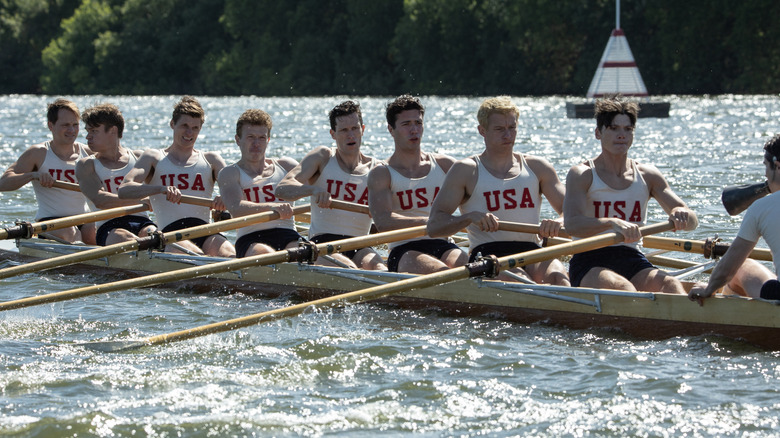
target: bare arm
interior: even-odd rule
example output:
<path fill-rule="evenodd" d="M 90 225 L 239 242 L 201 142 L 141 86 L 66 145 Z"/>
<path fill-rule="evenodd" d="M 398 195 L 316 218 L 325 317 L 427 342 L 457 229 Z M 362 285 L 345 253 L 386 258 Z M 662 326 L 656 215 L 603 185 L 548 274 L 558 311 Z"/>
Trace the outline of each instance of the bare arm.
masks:
<path fill-rule="evenodd" d="M 702 299 L 709 297 L 716 291 L 728 283 L 732 280 L 755 246 L 756 242 L 751 242 L 740 237 L 736 237 L 734 241 L 713 270 L 709 278 L 708 284 L 704 287 L 698 285 L 691 289 L 689 293 L 689 298 L 693 300 L 697 300 L 701 303 Z"/>
<path fill-rule="evenodd" d="M 98 209 L 104 209 L 137 204 L 142 201 L 135 199 L 120 199 L 116 194 L 108 192 L 102 189 L 102 183 L 95 171 L 93 159 L 83 158 L 76 162 L 76 174 L 82 194 L 90 200 Z"/>
<path fill-rule="evenodd" d="M 158 150 L 146 150 L 137 161 L 133 169 L 124 177 L 123 181 L 118 190 L 118 196 L 123 199 L 139 199 L 157 194 L 164 194 L 168 192 L 168 188 L 160 184 L 149 184 L 154 176 L 154 170 L 161 157 L 161 152 Z M 181 195 L 179 192 L 179 200 Z"/>
<path fill-rule="evenodd" d="M 430 237 L 443 237 L 452 235 L 473 223 L 478 224 L 484 231 L 496 231 L 498 227 L 498 219 L 490 213 L 476 211 L 465 212 L 458 216 L 453 214 L 458 207 L 471 196 L 477 179 L 477 165 L 473 159 L 468 158 L 454 164 L 446 176 L 441 189 L 433 203 L 427 226 L 427 232 Z"/>
<path fill-rule="evenodd" d="M 307 196 L 314 196 L 313 202 L 324 209 L 330 206 L 330 195 L 327 191 L 313 185 L 316 181 L 330 158 L 330 152 L 328 148 L 323 146 L 315 149 L 308 153 L 299 164 L 292 169 L 278 185 L 275 193 L 277 197 L 285 200 L 292 201 L 300 199 Z"/>
<path fill-rule="evenodd" d="M 44 187 L 50 187 L 54 180 L 48 173 L 43 173 L 37 172 L 45 159 L 46 149 L 40 144 L 30 147 L 21 155 L 17 161 L 10 165 L 0 178 L 0 191 L 12 191 L 20 188 L 32 180 L 37 179 L 41 182 Z"/>
<path fill-rule="evenodd" d="M 641 173 L 649 185 L 650 195 L 656 199 L 665 212 L 669 214 L 669 219 L 675 224 L 675 231 L 682 230 L 691 231 L 697 228 L 698 224 L 698 219 L 696 213 L 687 206 L 673 191 L 661 173 L 655 166 L 649 165 L 639 165 Z"/>
<path fill-rule="evenodd" d="M 532 156 L 526 156 L 526 160 L 529 166 L 539 180 L 540 190 L 545 197 L 556 212 L 561 216 L 555 219 L 541 219 L 539 235 L 544 238 L 547 237 L 557 237 L 563 224 L 563 206 L 566 190 L 564 185 L 558 177 L 552 164 L 544 158 Z"/>
<path fill-rule="evenodd" d="M 427 217 L 409 217 L 392 211 L 392 203 L 391 180 L 390 173 L 386 166 L 378 166 L 370 171 L 368 178 L 369 202 L 369 207 L 370 213 L 378 230 L 383 232 L 415 226 L 426 225 L 427 221 Z"/>

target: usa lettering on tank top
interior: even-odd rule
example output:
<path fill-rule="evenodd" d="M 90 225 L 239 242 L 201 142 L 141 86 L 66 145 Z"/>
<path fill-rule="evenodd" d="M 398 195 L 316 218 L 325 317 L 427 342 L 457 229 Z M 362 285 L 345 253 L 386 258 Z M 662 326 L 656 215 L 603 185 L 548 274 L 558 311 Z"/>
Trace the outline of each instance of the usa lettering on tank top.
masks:
<path fill-rule="evenodd" d="M 137 160 L 134 152 L 127 150 L 128 162 L 124 167 L 113 169 L 105 167 L 98 158 L 93 155 L 89 158 L 92 161 L 96 176 L 102 181 L 102 189 L 110 193 L 116 193 L 119 186 L 123 181 L 126 174 L 135 166 Z M 133 213 L 134 216 L 141 216 L 148 217 L 148 212 Z M 88 200 L 89 206 L 94 211 L 98 210 L 94 204 Z M 98 221 L 96 225 L 97 229 L 107 221 Z"/>
<path fill-rule="evenodd" d="M 287 173 L 277 160 L 273 158 L 272 165 L 274 170 L 272 175 L 267 177 L 260 175 L 252 177 L 248 174 L 239 166 L 234 164 L 239 173 L 239 184 L 246 201 L 255 203 L 272 202 L 282 202 L 274 194 L 276 188 Z M 277 228 L 295 229 L 294 219 L 279 219 L 275 220 L 239 228 L 236 233 L 237 238 L 258 231 Z"/>
<path fill-rule="evenodd" d="M 85 197 L 79 192 L 56 188 L 44 188 L 38 180 L 33 180 L 32 183 L 38 204 L 38 210 L 36 214 L 36 220 L 46 217 L 61 217 L 85 213 L 90 211 Z M 42 172 L 47 172 L 56 180 L 74 183 L 78 183 L 75 173 L 76 160 L 70 161 L 62 161 L 51 149 L 50 141 L 43 144 L 46 149 L 46 154 L 43 162 L 38 170 Z M 77 142 L 73 144 L 78 148 L 79 159 L 89 156 L 85 145 Z"/>
<path fill-rule="evenodd" d="M 392 207 L 393 211 L 401 211 L 405 216 L 420 217 L 428 217 L 430 212 L 433 201 L 438 194 L 445 178 L 445 173 L 437 163 L 433 155 L 428 153 L 427 160 L 432 164 L 428 174 L 419 178 L 407 178 L 387 164 L 391 179 Z M 411 239 L 387 244 L 390 250 L 396 247 L 411 241 L 424 240 L 422 239 Z"/>
<path fill-rule="evenodd" d="M 337 148 L 329 148 L 330 156 L 320 175 L 313 185 L 327 191 L 333 199 L 356 203 L 368 206 L 368 190 L 367 186 L 368 172 L 381 163 L 373 158 L 363 174 L 354 174 L 345 172 L 339 164 L 336 155 Z M 351 212 L 335 209 L 321 209 L 312 202 L 311 215 L 311 225 L 308 236 L 313 237 L 320 234 L 337 234 L 351 236 L 361 236 L 369 233 L 372 222 L 371 218 L 366 214 Z"/>
<path fill-rule="evenodd" d="M 592 170 L 592 182 L 587 194 L 586 205 L 592 207 L 585 212 L 588 217 L 601 218 L 615 218 L 643 225 L 646 223 L 647 205 L 650 198 L 649 189 L 639 170 L 635 160 L 630 160 L 633 172 L 633 179 L 630 185 L 625 189 L 620 190 L 612 188 L 600 178 L 592 160 L 588 160 L 589 165 Z M 638 249 L 639 242 L 628 244 L 622 243 L 618 244 Z"/>
<path fill-rule="evenodd" d="M 197 158 L 195 163 L 185 166 L 180 166 L 172 162 L 167 154 L 156 165 L 154 171 L 154 179 L 164 186 L 173 186 L 178 188 L 183 195 L 211 198 L 214 186 L 214 181 L 212 176 L 213 170 L 201 151 L 195 151 Z M 187 204 L 176 204 L 169 202 L 164 194 L 158 194 L 150 197 L 157 224 L 162 229 L 174 221 L 184 218 L 198 218 L 207 223 L 210 222 L 210 207 Z"/>
<path fill-rule="evenodd" d="M 541 207 L 541 196 L 539 179 L 528 165 L 522 154 L 517 154 L 520 171 L 515 177 L 505 179 L 499 178 L 492 175 L 477 156 L 470 157 L 477 163 L 477 179 L 472 196 L 459 207 L 462 214 L 474 211 L 492 213 L 502 221 L 528 223 L 539 223 Z M 471 224 L 466 228 L 471 248 L 486 243 L 500 241 L 515 241 L 540 243 L 538 236 L 533 234 L 504 231 L 489 232 L 481 231 L 478 226 Z"/>

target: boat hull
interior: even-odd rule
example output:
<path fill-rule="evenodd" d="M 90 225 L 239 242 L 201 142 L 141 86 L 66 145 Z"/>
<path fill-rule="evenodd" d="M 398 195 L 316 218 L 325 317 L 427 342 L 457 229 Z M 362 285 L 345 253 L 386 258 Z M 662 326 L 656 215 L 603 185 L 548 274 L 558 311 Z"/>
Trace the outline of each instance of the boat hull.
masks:
<path fill-rule="evenodd" d="M 410 291 L 377 301 L 387 304 L 409 308 L 438 310 L 452 315 L 489 317 L 527 324 L 542 323 L 581 329 L 598 328 L 616 330 L 645 339 L 663 339 L 678 336 L 696 336 L 712 334 L 743 340 L 760 347 L 775 350 L 780 349 L 780 309 L 771 302 L 739 297 L 716 297 L 708 299 L 703 307 L 688 300 L 686 296 L 657 293 L 620 293 L 613 295 L 608 291 L 585 292 L 574 287 L 561 292 L 538 291 L 535 287 L 487 280 L 469 279 L 438 286 Z M 270 297 L 292 295 L 305 301 L 372 286 L 365 281 L 396 281 L 394 278 L 368 276 L 366 280 L 355 274 L 345 274 L 343 270 L 286 263 L 268 267 L 253 268 L 180 283 L 187 288 L 198 287 L 197 291 L 210 292 L 220 291 L 249 293 Z M 197 257 L 173 256 L 169 259 L 150 252 L 133 252 L 74 266 L 60 272 L 95 275 L 110 272 L 113 280 L 121 275 L 129 277 L 190 267 Z M 16 255 L 3 251 L 3 258 L 13 257 L 22 262 L 59 255 L 51 249 L 55 245 L 29 242 L 31 246 L 22 246 Z"/>

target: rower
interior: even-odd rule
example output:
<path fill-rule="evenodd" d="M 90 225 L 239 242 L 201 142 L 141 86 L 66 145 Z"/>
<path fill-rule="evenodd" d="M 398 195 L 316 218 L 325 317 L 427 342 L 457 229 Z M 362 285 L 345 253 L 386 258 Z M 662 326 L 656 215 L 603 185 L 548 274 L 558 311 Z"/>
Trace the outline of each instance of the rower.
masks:
<path fill-rule="evenodd" d="M 56 180 L 74 183 L 78 182 L 75 170 L 77 160 L 86 157 L 92 153 L 87 146 L 76 141 L 79 130 L 79 108 L 71 101 L 60 98 L 49 104 L 47 110 L 47 126 L 52 134 L 52 139 L 29 147 L 0 177 L 0 191 L 12 191 L 20 188 L 31 180 L 38 204 L 38 210 L 34 220 L 38 222 L 85 213 L 90 210 L 82 193 L 52 187 Z M 89 223 L 76 227 L 70 227 L 48 232 L 52 237 L 69 242 L 83 242 L 89 244 L 95 244 L 95 224 Z"/>
<path fill-rule="evenodd" d="M 484 140 L 485 148 L 483 152 L 455 163 L 447 174 L 442 188 L 433 204 L 427 227 L 428 234 L 433 237 L 450 236 L 466 227 L 469 239 L 470 262 L 474 262 L 478 255 L 502 257 L 541 248 L 541 238 L 557 237 L 563 218 L 541 220 L 539 235 L 503 231 L 499 231 L 499 220 L 537 224 L 540 220 L 542 194 L 557 212 L 562 213 L 564 188 L 551 163 L 543 158 L 514 151 L 519 115 L 519 110 L 508 96 L 484 99 L 477 113 L 478 124 L 477 129 Z M 516 274 L 540 283 L 569 286 L 565 267 L 559 259 L 553 259 L 511 270 Z M 454 215 L 455 209 L 460 209 L 460 215 Z"/>
<path fill-rule="evenodd" d="M 347 100 L 334 107 L 329 113 L 330 127 L 330 134 L 336 143 L 336 147 L 319 146 L 306 155 L 298 166 L 291 171 L 278 186 L 276 193 L 280 198 L 291 201 L 310 196 L 311 200 L 311 226 L 309 230 L 309 239 L 316 243 L 322 243 L 365 235 L 369 233 L 372 223 L 371 217 L 366 214 L 329 208 L 333 199 L 367 205 L 368 201 L 367 181 L 369 172 L 381 162 L 362 153 L 360 149 L 365 128 L 359 103 Z M 371 247 L 340 253 L 331 256 L 346 267 L 371 270 L 387 270 L 382 257 Z M 334 264 L 321 257 L 316 263 L 327 265 Z"/>
<path fill-rule="evenodd" d="M 730 290 L 738 294 L 756 298 L 780 300 L 780 285 L 778 281 L 780 246 L 780 232 L 777 228 L 777 218 L 780 213 L 780 145 L 780 135 L 775 135 L 764 144 L 764 166 L 770 195 L 756 201 L 747 209 L 736 237 L 711 274 L 708 283 L 698 283 L 689 292 L 689 298 L 702 304 L 704 299 L 709 297 L 720 288 L 725 286 L 726 294 Z M 766 241 L 773 257 L 775 269 L 774 273 L 756 261 L 747 258 L 761 237 Z"/>
<path fill-rule="evenodd" d="M 267 152 L 271 137 L 272 121 L 269 114 L 259 109 L 246 110 L 239 118 L 236 127 L 235 142 L 240 147 L 241 158 L 238 162 L 221 170 L 218 176 L 218 184 L 225 205 L 234 217 L 240 217 L 262 212 L 273 211 L 279 214 L 279 219 L 240 228 L 237 232 L 236 251 L 237 257 L 253 256 L 297 247 L 301 237 L 295 229 L 292 206 L 286 202 L 282 202 L 274 193 L 282 178 L 298 164 L 296 160 L 289 158 L 268 158 Z"/>
<path fill-rule="evenodd" d="M 126 175 L 119 189 L 118 194 L 120 198 L 135 199 L 150 197 L 157 222 L 164 233 L 181 229 L 208 224 L 211 218 L 209 207 L 179 204 L 182 195 L 210 198 L 219 173 L 226 164 L 218 152 L 203 152 L 195 149 L 195 144 L 205 119 L 203 108 L 194 97 L 184 96 L 174 107 L 172 118 L 169 125 L 173 132 L 172 144 L 164 150 L 152 149 L 144 151 L 132 170 Z M 221 233 L 186 241 L 177 242 L 180 246 L 195 253 L 221 257 L 235 257 L 235 248 Z M 212 201 L 211 210 L 226 210 L 220 196 L 216 196 Z M 167 244 L 166 251 L 180 252 L 180 250 Z"/>
<path fill-rule="evenodd" d="M 93 210 L 111 208 L 138 204 L 142 200 L 134 199 L 120 199 L 116 193 L 125 176 L 134 166 L 143 151 L 127 149 L 120 144 L 124 128 L 124 118 L 118 107 L 112 104 L 100 104 L 85 110 L 81 117 L 87 132 L 88 145 L 95 155 L 80 159 L 76 165 L 76 175 L 82 192 L 87 198 Z M 157 229 L 147 213 L 143 212 L 96 223 L 97 230 L 96 241 L 98 245 L 103 246 L 131 240 L 137 237 L 146 237 Z M 149 204 L 148 197 L 142 201 Z"/>
<path fill-rule="evenodd" d="M 394 151 L 386 163 L 373 169 L 368 178 L 370 212 L 379 231 L 388 231 L 427 224 L 432 203 L 455 159 L 446 155 L 421 151 L 421 142 L 424 130 L 424 108 L 419 99 L 409 95 L 402 95 L 388 104 L 386 110 L 388 129 L 394 141 Z M 427 236 L 419 239 L 389 243 L 388 269 L 392 271 L 425 274 L 465 265 L 468 260 L 467 254 L 451 241 Z"/>
<path fill-rule="evenodd" d="M 613 231 L 624 235 L 623 243 L 574 255 L 570 262 L 570 277 L 572 285 L 584 287 L 685 294 L 681 281 L 652 265 L 637 247 L 641 237 L 639 227 L 646 223 L 648 199 L 655 198 L 669 216 L 675 230 L 693 231 L 698 225 L 697 216 L 672 190 L 659 170 L 653 164 L 637 162 L 627 156 L 633 143 L 635 126 L 639 109 L 636 103 L 626 101 L 620 96 L 603 98 L 595 103 L 596 128 L 595 137 L 601 143 L 601 153 L 595 158 L 573 166 L 567 175 L 564 205 L 564 225 L 570 235 L 580 238 Z"/>

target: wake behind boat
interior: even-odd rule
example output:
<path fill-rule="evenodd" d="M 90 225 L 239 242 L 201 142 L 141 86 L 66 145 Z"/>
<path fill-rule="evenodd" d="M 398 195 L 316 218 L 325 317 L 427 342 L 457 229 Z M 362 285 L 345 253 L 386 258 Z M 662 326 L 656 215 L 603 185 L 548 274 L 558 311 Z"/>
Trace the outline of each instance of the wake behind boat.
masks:
<path fill-rule="evenodd" d="M 687 296 L 645 292 L 629 292 L 504 282 L 486 279 L 466 279 L 442 285 L 418 289 L 381 299 L 382 303 L 411 308 L 437 309 L 451 315 L 480 316 L 522 323 L 540 323 L 560 325 L 576 329 L 602 328 L 619 330 L 640 338 L 653 339 L 714 334 L 745 341 L 769 349 L 780 349 L 780 321 L 775 304 L 764 300 L 720 295 L 707 301 L 703 307 L 689 301 Z M 241 270 L 188 281 L 187 287 L 204 286 L 209 292 L 216 286 L 269 297 L 292 294 L 303 300 L 317 299 L 413 277 L 413 275 L 315 266 L 302 263 L 281 263 L 274 265 Z M 174 271 L 195 266 L 205 266 L 225 259 L 143 251 L 112 256 L 69 267 L 67 272 L 96 274 L 96 267 L 101 272 L 129 277 Z M 92 247 L 61 244 L 43 239 L 18 240 L 18 252 L 6 245 L 0 251 L 4 258 L 24 262 L 88 250 Z"/>

